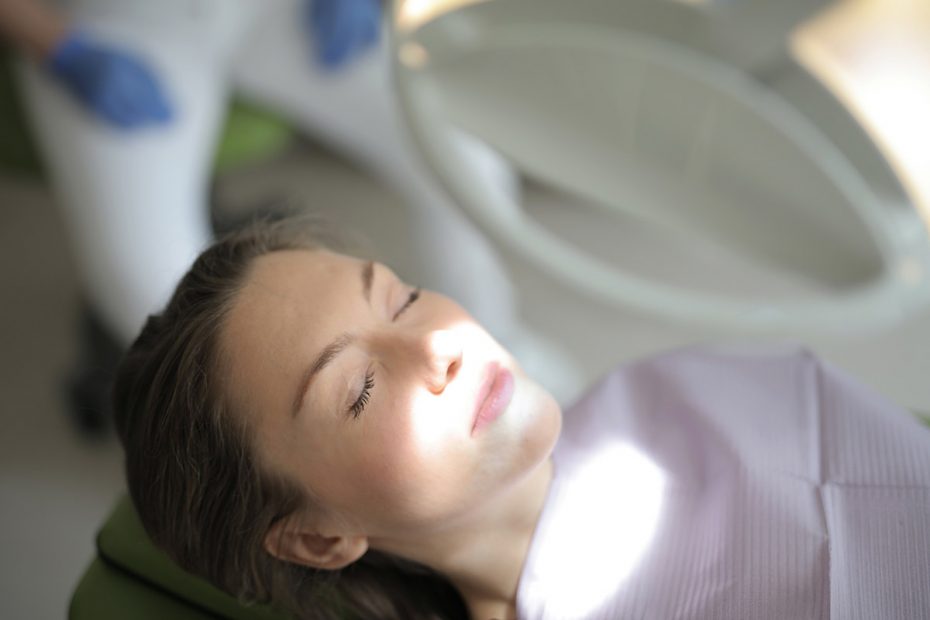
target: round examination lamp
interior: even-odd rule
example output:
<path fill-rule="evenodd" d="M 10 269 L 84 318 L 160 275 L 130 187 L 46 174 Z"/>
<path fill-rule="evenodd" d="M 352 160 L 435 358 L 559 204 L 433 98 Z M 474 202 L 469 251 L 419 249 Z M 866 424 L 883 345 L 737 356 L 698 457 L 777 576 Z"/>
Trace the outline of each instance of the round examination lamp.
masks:
<path fill-rule="evenodd" d="M 897 50 L 907 58 L 890 64 L 904 77 L 881 85 L 890 108 L 862 102 L 862 76 L 842 68 L 842 60 L 861 25 L 877 23 L 874 14 L 857 22 L 854 14 L 869 2 L 825 3 L 812 15 L 810 2 L 734 0 L 399 0 L 391 9 L 395 81 L 416 142 L 460 207 L 493 239 L 565 284 L 604 302 L 676 320 L 739 329 L 861 329 L 893 323 L 915 313 L 930 301 L 930 244 L 928 240 L 930 163 L 926 156 L 930 127 L 930 15 L 898 19 L 916 33 L 884 32 L 895 42 L 914 34 L 912 45 Z M 508 159 L 527 179 L 560 197 L 562 217 L 544 223 L 530 208 L 484 182 L 472 162 L 463 134 L 478 138 Z M 558 224 L 567 218 L 596 222 L 590 232 L 572 240 Z M 649 259 L 622 253 L 638 244 L 652 252 Z M 909 5 L 903 0 L 881 0 L 881 7 Z M 913 111 L 902 132 L 901 113 Z"/>

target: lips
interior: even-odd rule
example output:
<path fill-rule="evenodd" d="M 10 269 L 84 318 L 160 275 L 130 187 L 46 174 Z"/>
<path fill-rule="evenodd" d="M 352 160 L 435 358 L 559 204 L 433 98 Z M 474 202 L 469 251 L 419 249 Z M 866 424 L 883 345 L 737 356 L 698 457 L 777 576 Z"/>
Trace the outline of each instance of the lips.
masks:
<path fill-rule="evenodd" d="M 475 415 L 477 414 L 489 393 L 493 384 L 500 366 L 498 362 L 491 362 L 486 366 L 482 383 L 478 393 L 474 409 Z"/>
<path fill-rule="evenodd" d="M 498 418 L 506 408 L 512 398 L 514 386 L 514 379 L 512 373 L 507 369 L 501 367 L 499 363 L 493 361 L 487 367 L 484 381 L 479 391 L 473 418 L 472 435 Z"/>

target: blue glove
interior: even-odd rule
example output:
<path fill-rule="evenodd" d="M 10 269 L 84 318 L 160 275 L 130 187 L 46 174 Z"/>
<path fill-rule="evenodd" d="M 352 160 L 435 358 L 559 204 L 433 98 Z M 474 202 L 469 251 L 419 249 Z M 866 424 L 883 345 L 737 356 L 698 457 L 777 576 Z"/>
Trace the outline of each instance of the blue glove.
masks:
<path fill-rule="evenodd" d="M 356 54 L 375 44 L 379 38 L 381 17 L 381 0 L 308 0 L 305 6 L 303 22 L 315 45 L 316 57 L 324 67 L 332 69 L 338 68 Z"/>
<path fill-rule="evenodd" d="M 106 121 L 120 128 L 131 129 L 150 124 L 166 123 L 172 119 L 173 113 L 155 75 L 142 60 L 121 50 L 108 48 L 77 33 L 71 33 L 55 48 L 46 62 L 47 69 L 75 96 L 86 106 Z"/>

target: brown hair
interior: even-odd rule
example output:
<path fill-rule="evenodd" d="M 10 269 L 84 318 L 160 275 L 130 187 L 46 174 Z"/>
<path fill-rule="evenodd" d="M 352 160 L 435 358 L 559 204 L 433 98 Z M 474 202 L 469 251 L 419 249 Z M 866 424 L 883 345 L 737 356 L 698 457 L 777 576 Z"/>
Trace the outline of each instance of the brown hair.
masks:
<path fill-rule="evenodd" d="M 218 334 L 254 259 L 276 250 L 320 248 L 318 228 L 302 218 L 274 222 L 260 221 L 221 239 L 201 254 L 179 284 L 163 313 L 151 316 L 119 366 L 114 389 L 115 423 L 125 451 L 127 480 L 131 498 L 150 538 L 184 569 L 202 577 L 243 602 L 268 602 L 301 618 L 325 619 L 355 617 L 369 619 L 468 618 L 462 597 L 444 577 L 426 567 L 371 549 L 359 561 L 340 571 L 322 571 L 280 561 L 267 553 L 262 542 L 271 525 L 305 504 L 306 498 L 295 483 L 262 470 L 253 455 L 246 419 L 226 398 L 222 356 L 218 346 Z"/>

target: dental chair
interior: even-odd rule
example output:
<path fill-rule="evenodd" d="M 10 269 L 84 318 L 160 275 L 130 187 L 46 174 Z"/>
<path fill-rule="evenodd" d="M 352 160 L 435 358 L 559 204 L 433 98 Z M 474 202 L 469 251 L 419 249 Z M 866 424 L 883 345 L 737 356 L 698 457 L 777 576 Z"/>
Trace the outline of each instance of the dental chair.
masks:
<path fill-rule="evenodd" d="M 128 497 L 120 498 L 96 538 L 97 555 L 83 574 L 71 600 L 69 615 L 70 620 L 113 620 L 131 618 L 138 620 L 195 620 L 220 617 L 238 620 L 279 620 L 286 617 L 267 607 L 245 606 L 198 578 L 183 571 L 154 546 L 146 534 Z"/>

